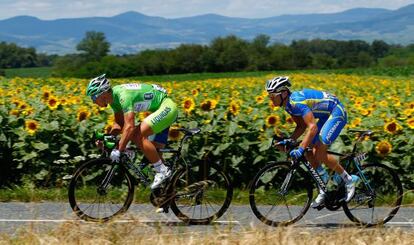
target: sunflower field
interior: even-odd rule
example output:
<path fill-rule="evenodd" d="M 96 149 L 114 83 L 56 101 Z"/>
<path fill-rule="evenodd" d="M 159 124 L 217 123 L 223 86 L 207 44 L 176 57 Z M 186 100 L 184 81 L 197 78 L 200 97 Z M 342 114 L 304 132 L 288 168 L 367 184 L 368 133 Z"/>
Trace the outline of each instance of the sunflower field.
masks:
<path fill-rule="evenodd" d="M 179 106 L 179 118 L 170 131 L 170 141 L 177 142 L 182 136 L 175 128 L 180 127 L 200 127 L 203 133 L 194 137 L 187 145 L 187 156 L 193 159 L 204 159 L 207 155 L 211 161 L 217 161 L 232 175 L 235 186 L 246 187 L 255 174 L 268 160 L 286 159 L 286 154 L 275 151 L 271 146 L 271 139 L 274 134 L 287 135 L 293 131 L 295 125 L 289 115 L 279 108 L 273 107 L 264 89 L 265 80 L 277 75 L 289 75 L 293 85 L 293 90 L 312 88 L 326 91 L 336 95 L 345 106 L 348 113 L 348 124 L 331 148 L 340 152 L 350 151 L 356 136 L 347 132 L 349 128 L 356 129 L 369 129 L 376 132 L 372 137 L 364 139 L 359 149 L 370 152 L 370 156 L 367 161 L 379 161 L 398 170 L 405 187 L 410 189 L 414 188 L 414 167 L 411 163 L 414 156 L 414 79 L 370 76 L 290 73 L 292 74 L 273 74 L 260 77 L 228 78 L 175 82 L 153 82 L 166 88 L 170 96 Z M 100 109 L 84 94 L 88 80 L 51 78 L 46 79 L 22 78 L 8 79 L 0 77 L 0 169 L 0 187 L 27 181 L 41 187 L 60 186 L 65 185 L 64 176 L 72 173 L 78 164 L 96 156 L 98 152 L 91 140 L 94 130 L 109 130 L 114 119 L 110 108 Z M 124 79 L 115 79 L 110 82 L 116 84 L 135 82 L 140 81 Z M 137 117 L 137 122 L 149 114 L 141 112 Z"/>

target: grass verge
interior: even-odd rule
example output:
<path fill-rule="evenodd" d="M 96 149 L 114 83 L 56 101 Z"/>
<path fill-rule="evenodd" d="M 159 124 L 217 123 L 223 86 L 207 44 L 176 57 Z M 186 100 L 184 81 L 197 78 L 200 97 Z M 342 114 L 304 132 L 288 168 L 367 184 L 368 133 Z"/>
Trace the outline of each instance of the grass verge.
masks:
<path fill-rule="evenodd" d="M 36 227 L 29 227 L 18 230 L 15 235 L 0 234 L 1 244 L 161 244 L 230 244 L 245 245 L 255 244 L 259 245 L 264 244 L 305 244 L 309 245 L 332 244 L 353 244 L 392 245 L 396 244 L 401 245 L 410 244 L 414 244 L 414 233 L 410 230 L 379 228 L 373 229 L 344 228 L 332 230 L 312 230 L 292 227 L 284 228 L 262 228 L 252 227 L 248 228 L 232 227 L 219 227 L 211 231 L 207 231 L 195 232 L 185 227 L 175 230 L 164 227 L 148 227 L 138 222 L 135 224 L 117 224 L 113 223 L 101 225 L 70 223 L 63 224 L 48 231 L 43 231 Z"/>
<path fill-rule="evenodd" d="M 19 186 L 8 189 L 0 189 L 0 202 L 9 202 L 13 201 L 26 202 L 38 202 L 45 201 L 66 202 L 68 201 L 67 192 L 67 188 L 47 188 L 49 189 L 21 187 Z M 249 205 L 249 190 L 235 189 L 233 192 L 232 204 L 239 205 Z M 137 187 L 135 190 L 135 203 L 149 203 L 150 190 L 149 188 Z M 403 198 L 403 206 L 407 206 L 414 207 L 414 191 L 406 191 Z M 86 190 L 79 193 L 77 197 L 85 201 L 91 201 L 95 200 L 95 191 Z M 209 193 L 209 197 L 222 197 L 223 195 L 221 191 L 216 193 L 213 191 Z M 111 193 L 115 196 L 121 196 L 125 193 Z"/>

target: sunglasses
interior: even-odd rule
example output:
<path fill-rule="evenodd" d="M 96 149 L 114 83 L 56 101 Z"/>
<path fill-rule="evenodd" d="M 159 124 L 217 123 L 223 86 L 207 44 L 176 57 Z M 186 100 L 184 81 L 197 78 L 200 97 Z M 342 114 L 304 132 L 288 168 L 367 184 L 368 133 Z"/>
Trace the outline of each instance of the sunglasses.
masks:
<path fill-rule="evenodd" d="M 96 103 L 97 98 L 103 93 L 98 93 L 100 94 L 92 95 L 91 98 L 94 104 L 95 103 Z"/>
<path fill-rule="evenodd" d="M 277 96 L 282 94 L 283 90 L 282 92 L 273 93 L 269 93 L 269 96 L 272 97 L 277 97 Z"/>

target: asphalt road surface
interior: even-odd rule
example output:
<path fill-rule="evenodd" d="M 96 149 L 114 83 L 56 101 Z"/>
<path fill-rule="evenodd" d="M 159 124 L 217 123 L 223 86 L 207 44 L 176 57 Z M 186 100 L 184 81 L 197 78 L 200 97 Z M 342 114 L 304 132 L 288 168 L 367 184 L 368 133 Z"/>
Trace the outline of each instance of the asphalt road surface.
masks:
<path fill-rule="evenodd" d="M 188 226 L 177 219 L 172 211 L 166 214 L 159 214 L 155 212 L 155 208 L 149 204 L 133 204 L 126 214 L 116 218 L 113 222 L 139 226 L 139 232 L 146 232 L 150 229 L 155 229 L 173 232 L 178 230 L 197 231 L 205 231 L 217 229 L 231 229 L 240 230 L 247 229 L 251 227 L 273 228 L 262 223 L 256 218 L 251 210 L 249 205 L 232 205 L 228 211 L 218 220 L 210 225 L 206 225 Z M 11 202 L 7 203 L 0 203 L 0 233 L 14 234 L 21 229 L 38 229 L 47 231 L 56 227 L 60 224 L 71 222 L 79 223 L 80 225 L 89 226 L 98 225 L 95 223 L 85 222 L 79 219 L 72 211 L 68 203 L 56 203 L 52 202 L 34 203 Z M 354 224 L 349 220 L 341 209 L 333 212 L 325 209 L 320 211 L 310 209 L 306 215 L 298 222 L 293 226 L 298 228 L 321 229 L 336 229 L 344 227 L 350 227 Z M 397 215 L 384 227 L 398 227 L 406 229 L 414 229 L 414 208 L 408 207 L 401 207 Z M 98 224 L 102 227 L 106 224 Z"/>

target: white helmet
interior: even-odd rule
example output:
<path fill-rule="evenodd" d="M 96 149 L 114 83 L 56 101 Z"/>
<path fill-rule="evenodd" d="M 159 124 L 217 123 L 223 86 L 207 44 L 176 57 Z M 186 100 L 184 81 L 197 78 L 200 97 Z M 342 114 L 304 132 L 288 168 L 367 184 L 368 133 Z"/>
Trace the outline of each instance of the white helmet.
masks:
<path fill-rule="evenodd" d="M 265 88 L 268 93 L 272 93 L 277 92 L 284 90 L 289 90 L 289 88 L 291 85 L 290 80 L 289 82 L 289 77 L 274 77 L 266 82 Z"/>
<path fill-rule="evenodd" d="M 105 74 L 104 74 L 100 76 L 92 79 L 89 84 L 87 88 L 86 94 L 89 96 L 97 96 L 101 94 L 106 91 L 108 91 L 111 87 L 109 81 L 105 76 Z"/>

